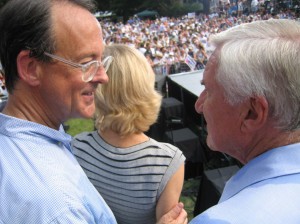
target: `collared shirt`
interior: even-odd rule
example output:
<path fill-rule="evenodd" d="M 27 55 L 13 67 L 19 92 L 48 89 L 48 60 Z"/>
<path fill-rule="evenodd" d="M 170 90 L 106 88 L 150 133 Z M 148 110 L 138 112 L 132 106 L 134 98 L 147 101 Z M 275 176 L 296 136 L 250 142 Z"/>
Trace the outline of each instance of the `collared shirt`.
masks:
<path fill-rule="evenodd" d="M 0 224 L 37 223 L 41 224 L 48 223 L 66 223 L 79 224 L 88 223 L 115 224 L 116 221 L 111 211 L 97 191 L 88 179 L 73 155 L 70 146 L 71 136 L 65 133 L 62 129 L 58 131 L 42 125 L 35 123 L 0 114 Z"/>
<path fill-rule="evenodd" d="M 190 224 L 252 224 L 285 224 L 300 224 L 300 143 L 290 145 L 276 148 L 266 152 L 252 160 L 242 168 L 227 182 L 218 204 L 212 207 L 192 220 Z"/>

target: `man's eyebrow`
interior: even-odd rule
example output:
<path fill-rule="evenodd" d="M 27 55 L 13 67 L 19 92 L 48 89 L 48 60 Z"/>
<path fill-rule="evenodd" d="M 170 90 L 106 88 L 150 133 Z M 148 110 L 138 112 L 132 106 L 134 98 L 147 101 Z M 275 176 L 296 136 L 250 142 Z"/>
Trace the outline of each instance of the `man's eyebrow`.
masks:
<path fill-rule="evenodd" d="M 200 84 L 203 85 L 205 85 L 205 81 L 202 79 L 201 81 L 200 79 Z"/>

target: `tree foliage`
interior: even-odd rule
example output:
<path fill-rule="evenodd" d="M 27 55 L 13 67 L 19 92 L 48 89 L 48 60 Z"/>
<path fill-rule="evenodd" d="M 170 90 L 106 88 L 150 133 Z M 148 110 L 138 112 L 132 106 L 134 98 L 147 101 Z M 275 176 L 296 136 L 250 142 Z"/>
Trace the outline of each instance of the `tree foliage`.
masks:
<path fill-rule="evenodd" d="M 137 13 L 146 9 L 151 10 L 156 10 L 162 16 L 181 16 L 189 12 L 193 12 L 200 13 L 203 9 L 203 5 L 200 3 L 183 3 L 179 0 L 111 0 L 105 1 L 101 0 L 97 0 L 99 10 L 104 11 L 114 11 L 118 15 L 123 17 L 124 22 L 130 17 Z"/>
<path fill-rule="evenodd" d="M 102 11 L 112 11 L 118 15 L 119 16 L 121 16 L 126 20 L 131 16 L 138 12 L 143 4 L 144 4 L 144 0 L 110 0 L 106 1 L 100 0 L 96 0 L 97 5 L 99 10 Z"/>
<path fill-rule="evenodd" d="M 113 11 L 117 15 L 124 18 L 122 19 L 125 21 L 130 17 L 137 13 L 146 9 L 158 11 L 159 14 L 163 16 L 180 16 L 185 14 L 189 12 L 200 12 L 203 8 L 202 4 L 196 3 L 189 3 L 184 4 L 179 0 L 94 0 L 99 11 Z M 1 7 L 10 0 L 0 0 L 0 7 Z"/>
<path fill-rule="evenodd" d="M 0 0 L 0 8 L 6 3 L 9 1 L 7 0 Z"/>
<path fill-rule="evenodd" d="M 188 13 L 189 12 L 193 12 L 200 13 L 203 9 L 203 4 L 199 3 L 195 3 L 195 0 L 191 0 L 187 1 L 188 3 L 183 4 L 181 0 L 94 0 L 96 4 L 99 11 L 113 11 L 119 16 L 123 17 L 125 20 L 136 13 L 146 9 L 158 11 L 161 16 L 180 16 Z M 291 6 L 293 10 L 299 11 L 300 5 L 299 0 L 293 0 Z M 7 2 L 10 0 L 0 0 L 0 8 Z M 284 0 L 274 0 L 278 3 L 283 2 L 287 2 Z"/>

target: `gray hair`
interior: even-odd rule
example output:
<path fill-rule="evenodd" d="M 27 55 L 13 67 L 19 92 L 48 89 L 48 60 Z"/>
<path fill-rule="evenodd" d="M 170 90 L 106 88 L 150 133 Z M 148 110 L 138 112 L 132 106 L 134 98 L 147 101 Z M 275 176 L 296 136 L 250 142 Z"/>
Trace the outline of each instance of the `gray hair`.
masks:
<path fill-rule="evenodd" d="M 216 77 L 217 82 L 224 88 L 226 98 L 230 105 L 234 105 L 255 96 L 261 96 L 265 97 L 269 105 L 269 117 L 275 120 L 278 128 L 285 130 L 294 130 L 300 128 L 300 42 L 300 23 L 292 20 L 275 19 L 264 21 L 258 21 L 234 27 L 226 31 L 211 37 L 210 40 L 218 49 L 221 49 L 218 60 L 218 67 Z"/>

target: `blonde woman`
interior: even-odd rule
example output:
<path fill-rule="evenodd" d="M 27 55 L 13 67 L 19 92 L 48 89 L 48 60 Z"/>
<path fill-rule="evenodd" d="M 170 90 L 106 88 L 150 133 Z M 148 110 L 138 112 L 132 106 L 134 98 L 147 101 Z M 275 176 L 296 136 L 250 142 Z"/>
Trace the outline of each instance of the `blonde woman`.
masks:
<path fill-rule="evenodd" d="M 74 152 L 85 172 L 112 210 L 119 224 L 130 224 L 134 223 L 153 224 L 177 204 L 181 193 L 184 177 L 184 164 L 185 158 L 178 148 L 170 144 L 157 142 L 144 134 L 157 119 L 161 103 L 161 95 L 154 90 L 155 76 L 151 67 L 143 54 L 136 49 L 125 45 L 115 44 L 105 48 L 104 56 L 110 56 L 114 58 L 107 72 L 109 83 L 98 87 L 96 95 L 96 131 L 89 133 L 83 133 L 76 136 L 73 142 Z"/>

